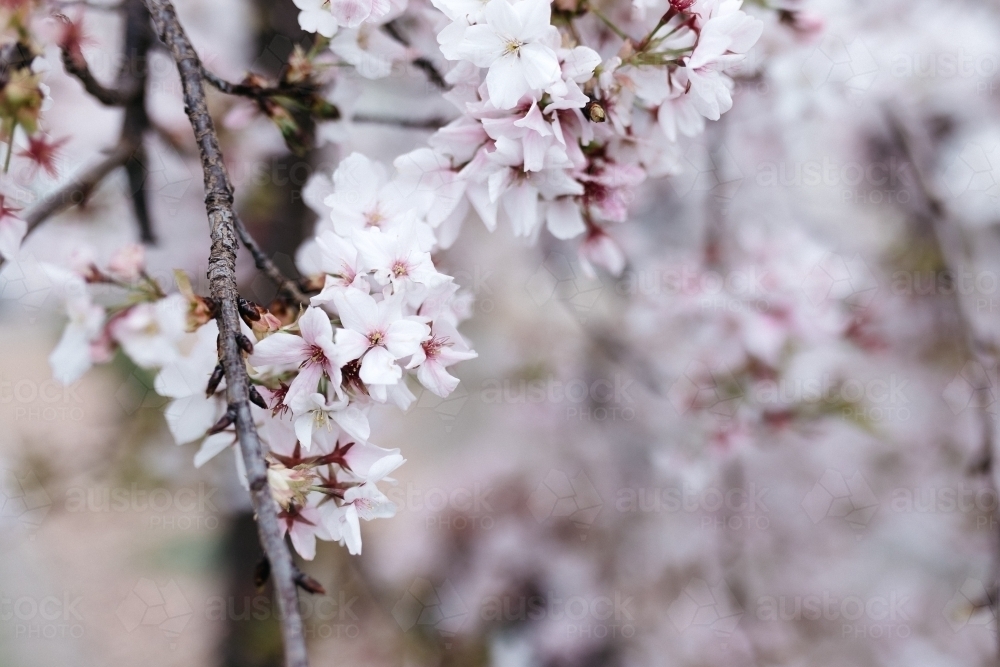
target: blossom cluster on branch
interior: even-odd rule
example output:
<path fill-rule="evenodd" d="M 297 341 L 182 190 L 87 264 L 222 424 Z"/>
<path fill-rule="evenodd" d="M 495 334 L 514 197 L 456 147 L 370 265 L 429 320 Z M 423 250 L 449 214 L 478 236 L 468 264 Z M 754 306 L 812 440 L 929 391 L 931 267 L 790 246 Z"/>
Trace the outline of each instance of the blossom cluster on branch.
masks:
<path fill-rule="evenodd" d="M 398 158 L 396 165 L 405 178 L 439 198 L 428 220 L 443 248 L 450 245 L 471 206 L 491 231 L 505 218 L 518 236 L 535 239 L 544 226 L 557 239 L 582 238 L 581 259 L 616 274 L 624 268 L 624 254 L 606 231 L 607 224 L 624 222 L 635 188 L 649 176 L 663 176 L 679 171 L 678 135 L 695 136 L 704 131 L 705 119 L 716 120 L 732 107 L 732 72 L 761 35 L 763 23 L 741 11 L 742 0 L 675 0 L 639 4 L 626 10 L 625 29 L 617 26 L 590 4 L 552 5 L 545 0 L 491 0 L 485 3 L 465 0 L 435 0 L 440 53 L 455 64 L 444 78 L 451 88 L 444 96 L 457 107 L 461 115 L 429 137 L 429 147 Z M 391 21 L 403 10 L 375 3 L 355 12 L 355 2 L 298 0 L 302 28 L 327 33 L 329 25 L 352 25 L 344 17 L 375 24 Z M 392 59 L 392 52 L 378 53 L 378 44 L 366 43 L 376 54 Z M 635 40 L 628 37 L 627 29 L 646 36 Z M 579 20 L 590 12 L 602 20 Z"/>
<path fill-rule="evenodd" d="M 267 308 L 240 300 L 243 331 L 238 339 L 250 376 L 254 421 L 267 449 L 268 479 L 287 533 L 302 557 L 313 558 L 316 539 L 340 541 L 354 554 L 361 551 L 360 520 L 391 516 L 396 508 L 378 488 L 404 460 L 400 452 L 372 444 L 368 415 L 375 405 L 391 403 L 405 410 L 414 400 L 407 376 L 438 396 L 447 397 L 459 383 L 447 368 L 476 356 L 456 328 L 469 313 L 469 301 L 452 278 L 438 271 L 431 253 L 452 246 L 466 217 L 473 209 L 491 231 L 503 221 L 519 236 L 535 241 L 543 227 L 558 240 L 580 239 L 581 264 L 619 274 L 626 264 L 623 252 L 607 232 L 608 224 L 625 222 L 634 190 L 647 178 L 678 172 L 678 135 L 695 136 L 732 106 L 732 73 L 761 34 L 762 23 L 741 11 L 741 0 L 673 0 L 609 8 L 610 17 L 593 4 L 551 4 L 543 0 L 434 0 L 434 7 L 365 0 L 296 0 L 303 29 L 321 34 L 309 52 L 298 48 L 276 87 L 251 74 L 241 85 L 204 74 L 221 91 L 255 99 L 261 111 L 276 120 L 291 149 L 306 146 L 309 123 L 338 119 L 340 112 L 319 97 L 326 47 L 366 76 L 385 76 L 390 69 L 361 67 L 362 51 L 387 61 L 420 59 L 393 22 L 405 14 L 429 30 L 445 59 L 454 63 L 441 80 L 459 115 L 429 137 L 428 145 L 397 157 L 390 169 L 356 152 L 343 159 L 332 175 L 315 174 L 302 196 L 321 217 L 314 234 L 299 251 L 297 261 L 308 303 L 296 310 L 291 299 Z M 177 274 L 178 292 L 170 294 L 145 272 L 142 247 L 128 245 L 101 268 L 90 256 L 78 256 L 70 268 L 47 266 L 71 319 L 51 359 L 55 375 L 66 383 L 120 351 L 139 367 L 156 371 L 155 391 L 171 400 L 164 414 L 177 444 L 200 442 L 196 466 L 233 447 L 241 479 L 247 476 L 236 442 L 234 407 L 226 403 L 219 351 L 218 302 L 195 294 L 186 275 Z M 21 233 L 4 254 L 15 255 Z"/>

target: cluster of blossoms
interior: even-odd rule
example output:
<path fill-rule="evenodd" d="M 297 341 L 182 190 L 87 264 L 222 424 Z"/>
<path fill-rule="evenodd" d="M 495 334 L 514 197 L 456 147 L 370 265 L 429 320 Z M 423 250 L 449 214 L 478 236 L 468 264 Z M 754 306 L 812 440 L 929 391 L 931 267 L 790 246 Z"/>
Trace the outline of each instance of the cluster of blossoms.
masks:
<path fill-rule="evenodd" d="M 244 300 L 239 304 L 244 327 L 239 343 L 246 352 L 256 426 L 267 449 L 268 478 L 294 546 L 305 559 L 314 557 L 316 539 L 339 541 L 353 553 L 361 552 L 360 520 L 392 516 L 396 508 L 376 486 L 405 461 L 397 449 L 384 449 L 370 442 L 369 414 L 374 405 L 390 402 L 406 410 L 415 398 L 404 377 L 411 374 L 429 391 L 443 397 L 453 392 L 459 381 L 447 371 L 451 364 L 476 357 L 456 329 L 469 307 L 452 278 L 437 272 L 429 253 L 435 242 L 426 222 L 412 215 L 394 215 L 386 208 L 385 216 L 327 218 L 302 253 L 301 262 L 319 291 L 301 312 L 270 311 Z M 156 371 L 155 390 L 171 400 L 165 411 L 166 422 L 177 444 L 201 443 L 194 462 L 198 467 L 227 449 L 235 450 L 238 474 L 245 484 L 246 475 L 225 396 L 213 300 L 195 295 L 185 274 L 177 274 L 178 292 L 167 296 L 144 269 L 142 247 L 128 245 L 102 269 L 89 257 L 76 257 L 72 269 L 44 265 L 70 312 L 70 322 L 50 359 L 56 377 L 67 384 L 77 380 L 92 364 L 110 360 L 118 349 L 139 367 Z M 326 198 L 331 206 L 344 213 L 342 191 Z M 362 157 L 353 155 L 345 164 L 366 166 Z M 117 305 L 101 304 L 107 296 Z"/>
<path fill-rule="evenodd" d="M 854 405 L 863 397 L 844 387 L 855 351 L 879 344 L 866 333 L 865 318 L 875 287 L 873 276 L 857 263 L 829 252 L 802 233 L 776 238 L 772 235 L 744 235 L 732 259 L 724 265 L 696 260 L 678 261 L 646 274 L 626 274 L 621 286 L 636 299 L 627 319 L 635 341 L 661 340 L 670 345 L 652 361 L 664 377 L 673 378 L 666 395 L 676 411 L 696 425 L 712 445 L 722 452 L 749 443 L 761 428 L 769 429 L 830 415 L 851 419 L 864 414 L 863 406 Z"/>
<path fill-rule="evenodd" d="M 321 217 L 314 236 L 300 249 L 297 260 L 311 303 L 298 311 L 240 302 L 244 330 L 238 342 L 246 354 L 255 421 L 267 450 L 270 484 L 293 544 L 304 558 L 313 558 L 316 539 L 339 541 L 356 554 L 361 548 L 359 520 L 393 515 L 396 509 L 378 487 L 404 460 L 399 452 L 372 445 L 368 415 L 375 405 L 392 403 L 405 410 L 416 398 L 405 381 L 408 374 L 434 394 L 446 397 L 459 383 L 447 367 L 475 356 L 456 329 L 470 308 L 452 278 L 437 271 L 430 253 L 453 244 L 465 217 L 473 209 L 491 231 L 504 219 L 518 236 L 534 240 L 544 226 L 558 240 L 582 237 L 581 260 L 619 274 L 625 257 L 604 228 L 626 220 L 633 190 L 648 177 L 674 171 L 678 134 L 693 136 L 731 107 L 732 80 L 725 73 L 740 62 L 761 33 L 761 23 L 740 11 L 741 0 L 675 0 L 632 7 L 626 26 L 647 36 L 634 41 L 596 9 L 585 6 L 555 7 L 544 0 L 489 1 L 435 0 L 437 40 L 444 58 L 457 63 L 444 77 L 452 89 L 444 95 L 462 113 L 430 137 L 428 145 L 396 158 L 392 171 L 356 152 L 342 161 L 331 178 L 317 174 L 302 194 Z M 168 296 L 144 270 L 141 249 L 129 246 L 101 270 L 90 257 L 78 258 L 72 269 L 50 269 L 64 297 L 71 321 L 51 359 L 57 377 L 67 383 L 120 350 L 139 367 L 156 371 L 155 389 L 171 401 L 164 414 L 177 443 L 202 443 L 194 461 L 199 466 L 229 448 L 235 449 L 238 472 L 245 479 L 217 350 L 216 303 L 194 293 L 186 277 L 178 275 L 179 292 Z M 302 27 L 327 37 L 334 53 L 357 66 L 365 54 L 378 51 L 389 21 L 405 12 L 407 6 L 367 0 L 296 0 Z M 128 294 L 110 305 L 95 297 L 94 284 Z M 317 101 L 308 95 L 295 103 L 315 108 Z M 316 55 L 296 52 L 299 66 Z M 302 69 L 295 65 L 285 75 L 297 80 Z"/>
<path fill-rule="evenodd" d="M 647 36 L 635 40 L 588 5 L 553 6 L 545 0 L 490 0 L 486 3 L 463 0 L 434 0 L 434 6 L 446 17 L 436 38 L 444 58 L 456 62 L 444 79 L 453 87 L 445 96 L 461 114 L 429 139 L 429 147 L 400 158 L 395 165 L 406 177 L 419 182 L 419 188 L 442 198 L 427 219 L 444 248 L 451 242 L 471 206 L 491 231 L 501 218 L 509 221 L 516 235 L 534 240 L 543 226 L 558 240 L 582 237 L 581 259 L 618 274 L 624 266 L 624 256 L 605 228 L 626 219 L 635 188 L 649 176 L 669 175 L 678 169 L 678 135 L 695 136 L 703 131 L 705 119 L 718 120 L 732 105 L 730 72 L 739 65 L 762 32 L 762 22 L 740 11 L 742 0 L 678 0 L 638 3 L 629 10 L 628 27 Z M 375 2 L 299 0 L 301 26 L 327 35 L 335 24 L 344 26 L 367 21 L 379 25 L 405 9 Z M 580 19 L 589 12 L 605 23 Z M 378 51 L 379 45 L 366 41 L 366 49 Z M 583 44 L 586 37 L 602 51 Z"/>

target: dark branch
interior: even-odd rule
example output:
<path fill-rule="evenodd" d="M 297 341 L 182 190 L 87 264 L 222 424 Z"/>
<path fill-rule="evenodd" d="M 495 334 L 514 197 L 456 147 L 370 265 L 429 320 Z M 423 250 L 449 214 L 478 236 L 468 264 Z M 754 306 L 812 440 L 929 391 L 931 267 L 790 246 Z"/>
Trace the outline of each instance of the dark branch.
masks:
<path fill-rule="evenodd" d="M 244 245 L 251 254 L 258 269 L 266 275 L 279 289 L 288 298 L 299 305 L 306 306 L 310 305 L 310 300 L 301 290 L 295 280 L 287 277 L 275 263 L 264 253 L 250 234 L 241 219 L 236 217 L 236 231 Z"/>
<path fill-rule="evenodd" d="M 212 296 L 219 306 L 220 350 L 227 383 L 227 397 L 233 414 L 240 448 L 246 467 L 252 502 L 256 511 L 260 538 L 271 565 L 280 611 L 287 667 L 307 667 L 307 657 L 301 617 L 297 606 L 298 598 L 293 559 L 281 535 L 277 504 L 270 492 L 261 444 L 251 414 L 247 372 L 237 339 L 240 329 L 235 269 L 237 252 L 236 219 L 233 209 L 233 189 L 228 176 L 213 121 L 207 109 L 201 64 L 169 0 L 145 0 L 161 39 L 175 60 L 181 79 L 185 106 L 201 155 L 206 195 L 206 206 L 212 242 L 208 273 Z"/>
<path fill-rule="evenodd" d="M 452 87 L 446 82 L 444 77 L 437 67 L 429 58 L 421 56 L 413 60 L 412 64 L 419 69 L 424 72 L 430 82 L 439 89 L 447 91 Z M 390 21 L 382 26 L 383 30 L 391 37 L 401 44 L 408 47 L 411 46 L 411 42 L 401 31 L 395 21 Z"/>
<path fill-rule="evenodd" d="M 67 72 L 76 77 L 83 85 L 86 92 L 106 106 L 126 106 L 141 93 L 141 87 L 134 85 L 128 88 L 109 88 L 100 83 L 95 77 L 82 57 L 74 57 L 68 50 L 62 49 L 62 59 Z"/>
<path fill-rule="evenodd" d="M 73 206 L 83 203 L 91 193 L 110 172 L 126 163 L 135 151 L 135 145 L 124 142 L 117 146 L 99 162 L 80 172 L 53 192 L 45 196 L 43 200 L 27 211 L 24 218 L 27 223 L 29 233 L 47 219 Z"/>
<path fill-rule="evenodd" d="M 281 95 L 295 96 L 295 89 L 282 87 L 265 87 L 242 83 L 234 83 L 217 76 L 202 65 L 201 72 L 205 81 L 221 92 L 230 95 L 259 99 Z"/>
<path fill-rule="evenodd" d="M 437 117 L 427 119 L 417 119 L 385 117 L 366 114 L 355 114 L 352 118 L 353 122 L 359 123 L 391 125 L 404 128 L 413 129 L 435 130 L 441 128 L 449 122 L 445 119 Z"/>

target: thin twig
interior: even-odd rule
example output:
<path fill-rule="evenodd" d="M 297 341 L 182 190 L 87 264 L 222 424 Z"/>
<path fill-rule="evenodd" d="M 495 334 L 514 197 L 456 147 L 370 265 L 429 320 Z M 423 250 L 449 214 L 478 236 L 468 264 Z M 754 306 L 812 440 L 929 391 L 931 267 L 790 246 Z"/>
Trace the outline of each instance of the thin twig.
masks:
<path fill-rule="evenodd" d="M 301 290 L 295 280 L 288 277 L 281 270 L 262 250 L 249 232 L 241 219 L 236 217 L 236 231 L 244 245 L 251 254 L 258 269 L 262 272 L 288 297 L 298 304 L 304 306 L 310 306 L 310 299 Z"/>
<path fill-rule="evenodd" d="M 356 114 L 351 118 L 354 123 L 391 125 L 403 128 L 414 129 L 435 130 L 442 127 L 448 123 L 447 119 L 436 117 L 425 119 L 417 119 L 399 118 L 379 116 L 367 114 Z"/>
<path fill-rule="evenodd" d="M 136 149 L 125 165 L 133 208 L 141 239 L 145 243 L 152 244 L 156 241 L 149 207 L 146 180 L 148 173 L 144 138 L 150 124 L 146 109 L 146 87 L 148 76 L 148 53 L 155 39 L 152 30 L 149 13 L 141 0 L 125 0 L 125 34 L 123 50 L 123 62 L 118 75 L 117 84 L 118 90 L 136 90 L 135 94 L 130 97 L 125 106 L 125 115 L 122 127 L 122 140 L 136 145 Z"/>
<path fill-rule="evenodd" d="M 433 62 L 428 58 L 424 56 L 419 56 L 412 61 L 413 65 L 424 72 L 430 82 L 439 89 L 446 91 L 452 88 L 446 81 L 444 76 Z M 395 21 L 390 21 L 382 26 L 383 31 L 402 45 L 408 47 L 412 46 L 410 40 L 404 35 Z"/>
<path fill-rule="evenodd" d="M 62 49 L 62 59 L 67 72 L 79 79 L 87 93 L 106 106 L 125 106 L 139 95 L 142 89 L 138 85 L 128 88 L 110 88 L 102 84 L 96 79 L 85 61 L 81 58 L 74 57 L 68 50 Z M 122 67 L 128 67 L 127 63 Z"/>
<path fill-rule="evenodd" d="M 227 396 L 247 474 L 251 497 L 257 516 L 259 534 L 270 563 L 281 615 L 286 667 L 307 667 L 307 656 L 301 617 L 297 605 L 298 597 L 293 560 L 281 533 L 276 502 L 270 492 L 262 449 L 250 409 L 247 371 L 237 340 L 241 332 L 235 271 L 237 250 L 236 217 L 233 210 L 233 192 L 213 122 L 207 108 L 200 61 L 176 15 L 170 0 L 145 0 L 159 35 L 176 62 L 182 83 L 185 106 L 201 155 L 206 195 L 206 209 L 210 226 L 212 243 L 208 273 L 212 296 L 219 305 L 220 350 L 227 383 Z"/>
<path fill-rule="evenodd" d="M 257 86 L 248 84 L 231 82 L 215 74 L 202 65 L 201 74 L 206 82 L 221 92 L 230 95 L 259 99 L 276 96 L 302 97 L 304 91 L 300 88 L 286 86 L 270 87 Z"/>
<path fill-rule="evenodd" d="M 135 152 L 135 145 L 123 142 L 118 145 L 99 162 L 80 172 L 53 192 L 47 195 L 23 216 L 27 224 L 29 233 L 46 220 L 66 209 L 84 202 L 90 194 L 110 172 L 126 163 Z"/>

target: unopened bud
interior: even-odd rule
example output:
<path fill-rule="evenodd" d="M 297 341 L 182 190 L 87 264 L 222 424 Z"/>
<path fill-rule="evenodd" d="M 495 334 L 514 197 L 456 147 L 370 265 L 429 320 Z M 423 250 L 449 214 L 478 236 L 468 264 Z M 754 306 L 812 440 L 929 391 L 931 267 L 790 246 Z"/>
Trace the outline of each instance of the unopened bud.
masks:
<path fill-rule="evenodd" d="M 606 113 L 601 103 L 595 100 L 592 100 L 585 105 L 584 110 L 585 114 L 591 122 L 599 123 L 606 121 Z"/>
<path fill-rule="evenodd" d="M 253 344 L 247 336 L 241 333 L 236 335 L 236 340 L 237 344 L 241 350 L 248 354 L 253 354 Z"/>
<path fill-rule="evenodd" d="M 210 397 L 215 394 L 224 376 L 224 370 L 222 365 L 220 362 L 215 368 L 209 380 L 206 390 L 206 395 Z"/>
<path fill-rule="evenodd" d="M 259 407 L 266 410 L 270 408 L 269 407 L 263 398 L 254 386 L 250 384 L 249 389 L 249 397 L 250 401 Z"/>

